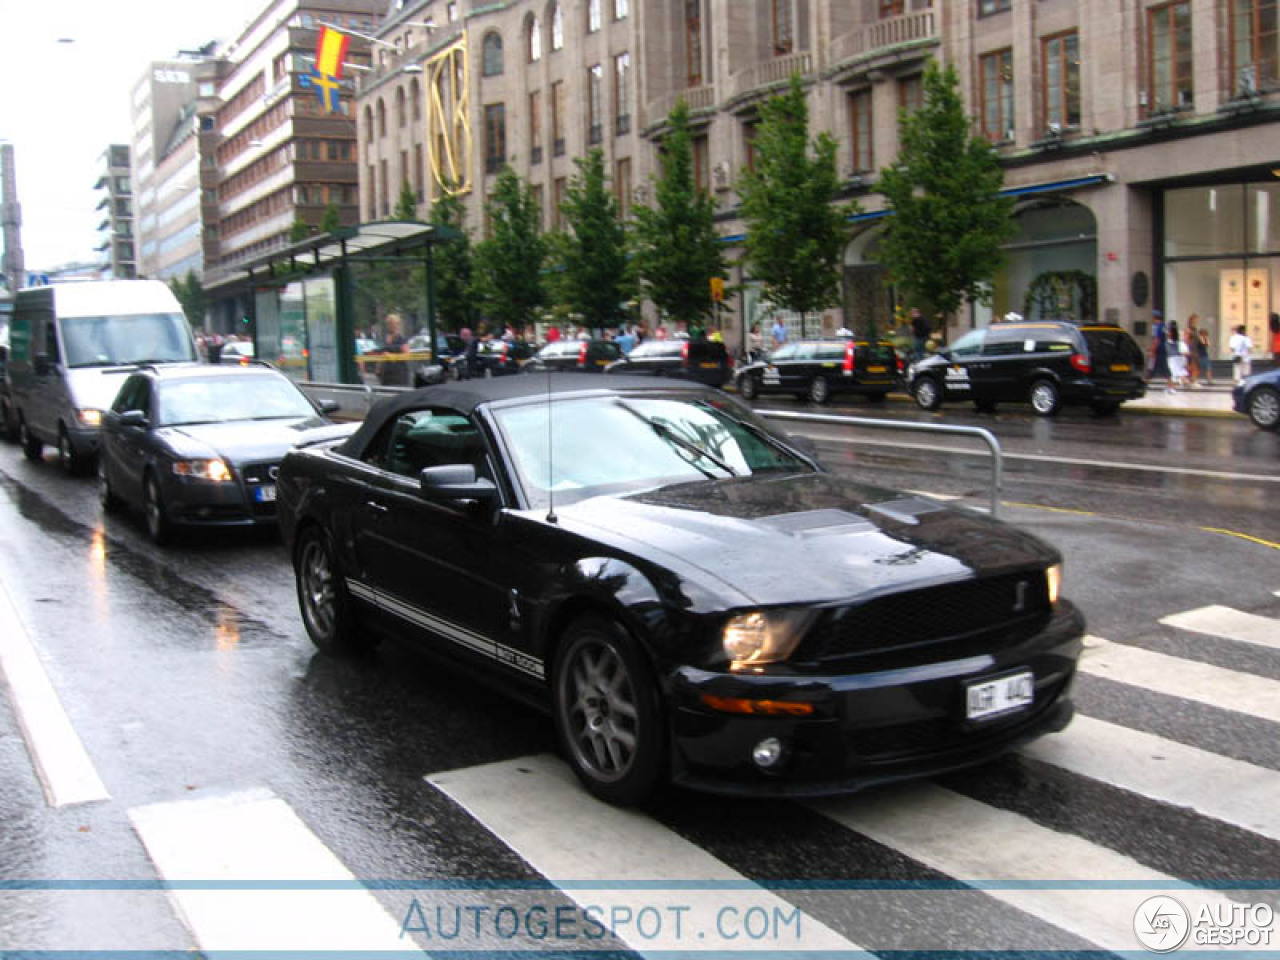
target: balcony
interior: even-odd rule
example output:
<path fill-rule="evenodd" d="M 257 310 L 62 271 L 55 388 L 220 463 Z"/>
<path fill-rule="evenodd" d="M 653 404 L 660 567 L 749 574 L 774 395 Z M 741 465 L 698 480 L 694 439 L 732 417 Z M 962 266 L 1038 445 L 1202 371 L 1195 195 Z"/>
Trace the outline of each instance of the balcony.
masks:
<path fill-rule="evenodd" d="M 795 73 L 805 77 L 813 70 L 813 55 L 808 52 L 798 52 L 759 62 L 731 76 L 731 100 L 743 97 L 765 88 L 784 83 Z"/>
<path fill-rule="evenodd" d="M 685 100 L 692 112 L 703 110 L 714 109 L 717 101 L 715 84 L 683 89 L 651 101 L 646 106 L 645 113 L 646 123 L 650 124 L 663 122 L 681 98 Z"/>
<path fill-rule="evenodd" d="M 936 43 L 939 39 L 937 31 L 935 13 L 932 9 L 904 14 L 878 21 L 837 37 L 829 48 L 830 63 L 834 66 L 848 66 L 850 61 L 863 60 L 872 60 L 901 48 Z"/>

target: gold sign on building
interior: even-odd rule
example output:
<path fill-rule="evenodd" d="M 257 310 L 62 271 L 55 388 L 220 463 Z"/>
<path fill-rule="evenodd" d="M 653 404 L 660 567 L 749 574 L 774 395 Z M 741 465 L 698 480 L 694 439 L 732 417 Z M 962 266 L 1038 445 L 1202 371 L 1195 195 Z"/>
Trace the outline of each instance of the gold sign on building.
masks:
<path fill-rule="evenodd" d="M 424 65 L 427 99 L 426 128 L 431 177 L 432 198 L 445 193 L 467 193 L 472 187 L 471 178 L 473 142 L 469 108 L 469 63 L 467 53 L 467 36 L 464 32 L 456 41 L 434 55 Z"/>

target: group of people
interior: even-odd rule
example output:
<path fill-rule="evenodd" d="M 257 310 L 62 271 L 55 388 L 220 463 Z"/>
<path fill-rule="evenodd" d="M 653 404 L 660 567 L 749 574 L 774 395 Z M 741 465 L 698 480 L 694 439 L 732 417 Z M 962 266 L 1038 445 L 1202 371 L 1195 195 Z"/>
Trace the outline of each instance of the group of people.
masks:
<path fill-rule="evenodd" d="M 1209 331 L 1201 325 L 1199 315 L 1191 314 L 1185 331 L 1180 331 L 1176 319 L 1165 323 L 1161 310 L 1155 310 L 1150 363 L 1148 374 L 1149 379 L 1168 378 L 1167 392 L 1213 384 L 1213 377 Z M 1252 355 L 1256 346 L 1243 323 L 1235 328 L 1228 341 L 1228 351 L 1232 360 L 1234 381 L 1237 385 L 1252 374 Z M 1280 314 L 1272 313 L 1269 320 L 1270 344 L 1274 362 L 1280 365 Z"/>

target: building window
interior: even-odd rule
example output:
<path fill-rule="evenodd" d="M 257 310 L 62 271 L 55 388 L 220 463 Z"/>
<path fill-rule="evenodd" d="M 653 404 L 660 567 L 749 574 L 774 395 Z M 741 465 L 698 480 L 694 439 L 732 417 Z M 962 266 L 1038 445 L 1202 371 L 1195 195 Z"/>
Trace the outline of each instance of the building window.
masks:
<path fill-rule="evenodd" d="M 923 104 L 923 82 L 920 73 L 900 80 L 898 86 L 898 93 L 899 107 L 908 112 L 913 112 L 919 109 Z"/>
<path fill-rule="evenodd" d="M 1011 6 L 1011 0 L 980 0 L 979 7 L 979 16 L 986 16 L 1009 10 Z"/>
<path fill-rule="evenodd" d="M 625 19 L 629 13 L 629 4 L 628 0 L 613 0 L 613 19 L 618 20 Z"/>
<path fill-rule="evenodd" d="M 1079 127 L 1080 121 L 1080 102 L 1078 36 L 1074 32 L 1042 40 L 1043 67 L 1044 121 L 1050 133 L 1058 133 L 1066 129 Z"/>
<path fill-rule="evenodd" d="M 534 91 L 529 94 L 528 107 L 530 155 L 530 162 L 534 164 L 540 163 L 542 159 L 543 149 L 541 107 L 541 91 Z"/>
<path fill-rule="evenodd" d="M 1280 78 L 1277 60 L 1280 55 L 1280 13 L 1277 0 L 1232 0 L 1231 25 L 1231 82 L 1233 94 L 1245 94 L 1273 88 Z"/>
<path fill-rule="evenodd" d="M 564 130 L 565 108 L 565 90 L 563 81 L 555 81 L 551 87 L 551 108 L 553 151 L 553 155 L 558 157 L 565 153 L 565 134 Z"/>
<path fill-rule="evenodd" d="M 411 80 L 409 97 L 411 102 L 412 120 L 418 123 L 421 119 L 421 92 L 419 83 L 416 77 Z"/>
<path fill-rule="evenodd" d="M 536 228 L 539 233 L 543 232 L 545 219 L 545 207 L 544 188 L 542 183 L 532 184 L 530 188 L 530 194 L 537 211 L 536 224 Z"/>
<path fill-rule="evenodd" d="M 483 57 L 482 70 L 484 77 L 501 75 L 504 71 L 503 56 L 503 45 L 501 36 L 495 32 L 491 32 L 485 35 L 483 42 Z"/>
<path fill-rule="evenodd" d="M 1014 93 L 1011 48 L 981 56 L 979 90 L 981 99 L 980 112 L 983 135 L 994 144 L 1014 139 Z"/>
<path fill-rule="evenodd" d="M 425 199 L 424 182 L 424 168 L 423 145 L 419 143 L 414 145 L 413 186 L 416 199 L 419 204 L 423 203 Z"/>
<path fill-rule="evenodd" d="M 365 214 L 365 219 L 372 219 L 376 217 L 377 201 L 376 191 L 377 187 L 376 173 L 376 169 L 371 163 L 367 169 L 367 174 L 366 181 L 368 185 L 368 189 L 367 208 Z"/>
<path fill-rule="evenodd" d="M 614 57 L 615 77 L 614 98 L 615 136 L 622 136 L 630 131 L 630 123 L 631 83 L 630 77 L 631 69 L 631 60 L 629 52 L 624 52 Z"/>
<path fill-rule="evenodd" d="M 561 208 L 564 201 L 566 186 L 566 178 L 561 177 L 553 180 L 552 211 L 552 227 L 556 230 L 562 229 L 564 223 Z"/>
<path fill-rule="evenodd" d="M 772 0 L 772 18 L 773 50 L 775 55 L 784 55 L 793 52 L 794 46 L 791 0 Z"/>
<path fill-rule="evenodd" d="M 695 189 L 702 191 L 710 191 L 709 138 L 703 135 L 692 138 L 692 154 Z"/>
<path fill-rule="evenodd" d="M 873 170 L 872 129 L 872 94 L 869 88 L 852 93 L 849 98 L 852 163 L 852 168 L 856 173 Z"/>
<path fill-rule="evenodd" d="M 601 0 L 588 0 L 587 9 L 587 31 L 591 33 L 599 31 L 601 26 L 601 10 L 600 8 Z"/>
<path fill-rule="evenodd" d="M 632 189 L 631 158 L 623 158 L 616 161 L 615 165 L 614 186 L 619 218 L 626 218 L 630 211 L 630 201 Z"/>
<path fill-rule="evenodd" d="M 380 97 L 376 105 L 377 119 L 378 137 L 386 137 L 386 111 L 384 102 Z"/>
<path fill-rule="evenodd" d="M 531 16 L 528 21 L 527 34 L 527 54 L 529 62 L 536 62 L 541 59 L 542 49 L 542 44 L 540 24 L 536 16 Z"/>
<path fill-rule="evenodd" d="M 397 207 L 399 203 L 399 196 L 410 185 L 409 150 L 400 150 L 400 187 L 397 193 Z"/>
<path fill-rule="evenodd" d="M 557 3 L 552 7 L 551 18 L 551 47 L 552 51 L 557 51 L 562 49 L 564 44 L 563 23 L 562 7 Z"/>
<path fill-rule="evenodd" d="M 743 143 L 743 151 L 746 169 L 754 171 L 757 152 L 755 145 L 755 141 L 758 134 L 758 118 L 743 121 L 742 133 Z"/>
<path fill-rule="evenodd" d="M 899 16 L 904 13 L 904 0 L 880 0 L 879 5 L 879 13 L 881 19 Z"/>
<path fill-rule="evenodd" d="M 1151 56 L 1149 80 L 1151 89 L 1150 100 L 1152 108 L 1156 110 L 1178 109 L 1191 106 L 1193 98 L 1192 63 L 1191 9 L 1189 0 L 1180 1 L 1148 10 L 1148 33 Z"/>
<path fill-rule="evenodd" d="M 367 106 L 364 112 L 365 124 L 365 137 L 367 143 L 373 140 L 375 132 L 373 116 L 373 112 L 371 108 Z"/>
<path fill-rule="evenodd" d="M 388 181 L 388 162 L 385 158 L 379 161 L 379 214 L 383 217 L 389 216 L 390 209 Z"/>
<path fill-rule="evenodd" d="M 485 105 L 485 138 L 486 172 L 490 174 L 496 173 L 501 169 L 506 157 L 505 122 L 505 104 L 499 103 Z"/>
<path fill-rule="evenodd" d="M 691 88 L 702 86 L 702 49 L 700 0 L 684 0 L 685 11 L 686 63 L 686 86 Z"/>
<path fill-rule="evenodd" d="M 588 141 L 590 145 L 598 145 L 602 139 L 601 108 L 603 67 L 597 64 L 589 68 L 587 105 L 588 109 Z"/>
<path fill-rule="evenodd" d="M 396 120 L 396 124 L 398 128 L 404 128 L 407 120 L 406 109 L 406 95 L 403 87 L 396 89 L 396 100 L 395 104 Z"/>

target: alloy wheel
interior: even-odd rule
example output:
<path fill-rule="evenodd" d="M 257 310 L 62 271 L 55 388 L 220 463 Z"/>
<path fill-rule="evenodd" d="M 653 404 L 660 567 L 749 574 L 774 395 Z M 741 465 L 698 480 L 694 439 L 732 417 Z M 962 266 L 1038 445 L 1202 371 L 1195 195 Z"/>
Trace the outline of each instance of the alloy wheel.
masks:
<path fill-rule="evenodd" d="M 314 634 L 329 636 L 333 634 L 336 620 L 335 609 L 334 579 L 331 561 L 324 543 L 318 538 L 312 538 L 305 545 L 300 556 L 299 575 L 303 612 Z"/>
<path fill-rule="evenodd" d="M 616 649 L 604 639 L 593 638 L 575 646 L 570 652 L 563 678 L 562 705 L 564 727 L 577 763 L 596 779 L 607 782 L 619 781 L 629 773 L 635 759 L 640 736 L 640 726 L 635 687 L 626 664 Z"/>
<path fill-rule="evenodd" d="M 1267 387 L 1263 387 L 1254 391 L 1248 401 L 1249 416 L 1255 425 L 1264 429 L 1274 429 L 1280 422 L 1280 392 Z"/>

